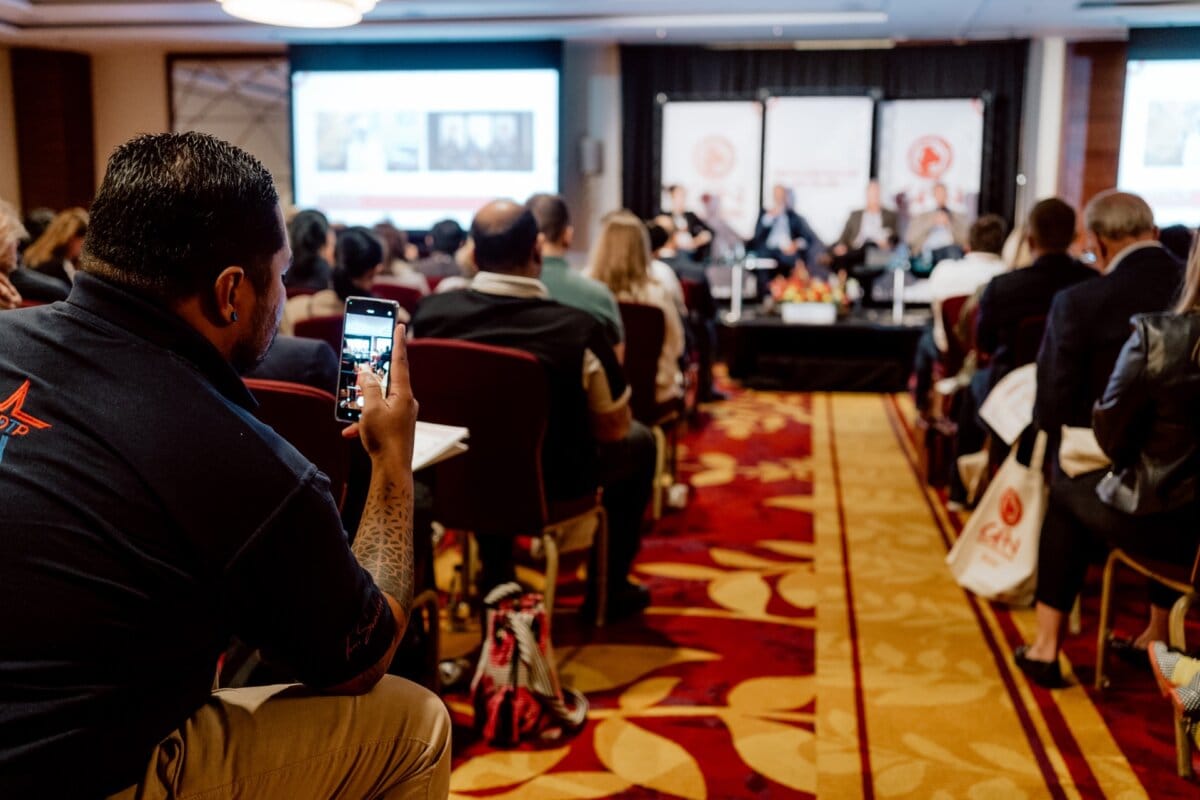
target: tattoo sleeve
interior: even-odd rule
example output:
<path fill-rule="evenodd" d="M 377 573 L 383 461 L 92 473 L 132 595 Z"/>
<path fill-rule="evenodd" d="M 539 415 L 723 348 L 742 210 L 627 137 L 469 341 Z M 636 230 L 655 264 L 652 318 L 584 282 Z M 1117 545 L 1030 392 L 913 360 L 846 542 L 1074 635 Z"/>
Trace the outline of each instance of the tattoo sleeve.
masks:
<path fill-rule="evenodd" d="M 393 597 L 407 617 L 412 607 L 414 579 L 413 524 L 413 487 L 411 471 L 403 470 L 388 470 L 377 462 L 374 466 L 367 499 L 352 550 L 359 562 L 374 579 L 379 588 Z"/>

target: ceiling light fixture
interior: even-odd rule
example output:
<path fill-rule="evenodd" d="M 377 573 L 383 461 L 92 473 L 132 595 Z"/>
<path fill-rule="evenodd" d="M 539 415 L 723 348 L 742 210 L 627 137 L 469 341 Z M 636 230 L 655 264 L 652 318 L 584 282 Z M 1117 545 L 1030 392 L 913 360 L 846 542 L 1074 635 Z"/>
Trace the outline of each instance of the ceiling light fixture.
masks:
<path fill-rule="evenodd" d="M 351 26 L 360 22 L 364 14 L 372 10 L 376 4 L 376 0 L 220 0 L 223 10 L 232 16 L 258 23 L 278 26 L 308 28 L 331 28 Z"/>

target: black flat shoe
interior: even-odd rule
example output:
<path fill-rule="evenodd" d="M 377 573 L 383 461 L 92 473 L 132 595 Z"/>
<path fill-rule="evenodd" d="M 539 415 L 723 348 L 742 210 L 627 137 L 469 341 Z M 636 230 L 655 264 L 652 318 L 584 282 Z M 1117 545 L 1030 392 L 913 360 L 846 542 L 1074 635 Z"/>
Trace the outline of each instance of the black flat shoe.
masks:
<path fill-rule="evenodd" d="M 1125 663 L 1135 668 L 1142 673 L 1151 669 L 1148 654 L 1146 648 L 1137 647 L 1133 639 L 1112 636 L 1109 640 L 1108 651 Z"/>
<path fill-rule="evenodd" d="M 1043 688 L 1050 689 L 1064 688 L 1067 684 L 1063 676 L 1057 661 L 1048 662 L 1032 659 L 1027 656 L 1028 645 L 1022 645 L 1014 650 L 1014 661 L 1028 679 Z"/>

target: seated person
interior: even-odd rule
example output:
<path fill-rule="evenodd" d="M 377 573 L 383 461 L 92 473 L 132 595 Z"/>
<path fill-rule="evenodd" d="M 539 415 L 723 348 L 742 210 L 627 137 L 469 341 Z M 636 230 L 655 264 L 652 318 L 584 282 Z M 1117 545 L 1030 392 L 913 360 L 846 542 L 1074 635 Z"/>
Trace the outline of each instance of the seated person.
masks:
<path fill-rule="evenodd" d="M 73 282 L 76 269 L 87 231 L 89 217 L 87 211 L 81 208 L 71 208 L 58 213 L 40 236 L 22 252 L 23 262 L 26 266 L 69 286 Z"/>
<path fill-rule="evenodd" d="M 0 200 L 0 272 L 23 300 L 35 301 L 45 303 L 65 300 L 69 292 L 69 284 L 39 272 L 23 268 L 18 265 L 18 244 L 25 235 L 25 230 L 14 209 L 4 201 Z"/>
<path fill-rule="evenodd" d="M 466 235 L 459 223 L 451 219 L 445 219 L 436 223 L 425 238 L 430 255 L 413 263 L 412 269 L 429 279 L 438 279 L 463 276 L 463 272 L 455 258 L 455 254 L 464 244 Z"/>
<path fill-rule="evenodd" d="M 527 200 L 526 207 L 533 214 L 542 237 L 542 270 L 540 279 L 552 298 L 560 303 L 587 311 L 601 322 L 611 345 L 621 354 L 624 338 L 623 326 L 616 299 L 611 291 L 600 282 L 572 270 L 565 257 L 572 243 L 574 232 L 567 205 L 559 195 L 535 194 Z"/>
<path fill-rule="evenodd" d="M 258 797 L 447 796 L 450 770 L 450 722 L 440 698 L 402 679 L 384 676 L 409 619 L 413 596 L 412 453 L 416 410 L 402 354 L 397 357 L 387 398 L 371 372 L 358 378 L 368 400 L 360 423 L 347 429 L 370 453 L 376 479 L 352 550 L 325 475 L 251 413 L 255 402 L 236 373 L 261 357 L 274 334 L 290 253 L 272 176 L 252 156 L 203 133 L 141 135 L 114 151 L 94 203 L 79 273 L 68 302 L 0 315 L 0 394 L 12 395 L 28 430 L 5 438 L 0 474 L 0 608 L 0 729 L 0 797 L 196 797 L 248 792 Z M 303 683 L 211 692 L 217 660 L 235 635 L 301 677 Z"/>
<path fill-rule="evenodd" d="M 323 291 L 330 288 L 332 281 L 332 263 L 335 257 L 336 233 L 330 225 L 324 213 L 312 209 L 299 211 L 288 224 L 288 235 L 293 254 L 293 263 L 285 278 L 285 284 L 289 290 Z"/>
<path fill-rule="evenodd" d="M 868 183 L 865 207 L 851 212 L 837 241 L 831 249 L 836 267 L 854 268 L 863 264 L 865 257 L 865 249 L 869 246 L 889 251 L 897 237 L 898 218 L 896 212 L 882 207 L 880 185 L 877 179 L 873 179 Z"/>
<path fill-rule="evenodd" d="M 651 496 L 656 447 L 649 429 L 631 419 L 628 388 L 620 365 L 599 321 L 589 313 L 552 301 L 540 281 L 541 255 L 536 219 L 527 209 L 509 200 L 489 203 L 477 213 L 471 227 L 474 260 L 479 270 L 469 289 L 431 295 L 419 307 L 412 323 L 413 336 L 459 339 L 524 350 L 537 357 L 545 368 L 551 393 L 549 422 L 544 446 L 545 491 L 549 499 L 567 501 L 587 495 L 601 484 L 609 521 L 608 612 L 613 619 L 640 612 L 650 603 L 645 588 L 629 581 L 627 576 L 640 545 L 641 523 Z M 510 540 L 483 536 L 479 541 L 486 588 L 513 579 L 513 561 Z M 588 606 L 593 607 L 595 587 L 589 586 Z"/>
<path fill-rule="evenodd" d="M 978 410 L 994 386 L 1012 370 L 1032 361 L 1037 350 L 1019 355 L 1016 350 L 1023 320 L 1047 316 L 1054 297 L 1060 290 L 1097 276 L 1097 272 L 1075 260 L 1067 252 L 1074 240 L 1076 231 L 1076 215 L 1073 208 L 1056 197 L 1039 201 L 1032 210 L 1026 226 L 1028 246 L 1034 258 L 1032 266 L 999 274 L 986 284 L 979 299 L 975 340 L 977 351 L 991 360 L 976 371 L 960 406 L 956 452 L 958 456 L 977 451 L 984 446 L 986 432 L 977 417 Z M 951 501 L 961 502 L 963 498 L 960 484 L 952 480 Z"/>
<path fill-rule="evenodd" d="M 430 294 L 431 290 L 428 280 L 424 275 L 414 269 L 412 262 L 417 259 L 417 247 L 409 242 L 407 234 L 389 222 L 380 222 L 371 229 L 384 245 L 384 267 L 379 278 L 396 284 L 417 289 L 422 296 Z"/>
<path fill-rule="evenodd" d="M 682 185 L 672 185 L 664 188 L 668 198 L 668 206 L 662 210 L 661 214 L 670 218 L 672 222 L 672 246 L 679 253 L 696 262 L 704 263 L 708 260 L 713 238 L 713 231 L 697 214 L 687 208 L 687 191 Z"/>
<path fill-rule="evenodd" d="M 775 260 L 778 264 L 777 275 L 789 276 L 797 266 L 811 274 L 824 274 L 829 272 L 818 264 L 825 249 L 823 244 L 804 218 L 792 209 L 790 193 L 781 183 L 773 186 L 772 203 L 769 209 L 764 209 L 757 222 L 751 248 L 758 255 Z"/>
<path fill-rule="evenodd" d="M 339 368 L 339 359 L 329 343 L 320 340 L 286 335 L 278 335 L 261 361 L 243 374 L 248 378 L 284 381 L 306 385 L 336 394 Z"/>
<path fill-rule="evenodd" d="M 929 278 L 929 285 L 933 314 L 932 324 L 919 341 L 914 368 L 916 375 L 916 402 L 919 410 L 927 409 L 934 364 L 949 348 L 951 332 L 945 330 L 942 318 L 942 305 L 946 300 L 956 297 L 969 297 L 993 278 L 1007 269 L 999 254 L 1005 242 L 1006 226 L 1004 220 L 996 215 L 985 215 L 975 222 L 970 229 L 967 254 L 961 259 L 942 261 L 934 269 Z"/>
<path fill-rule="evenodd" d="M 1128 550 L 1131 554 L 1190 564 L 1195 556 L 1200 527 L 1196 504 L 1198 444 L 1192 420 L 1200 392 L 1191 355 L 1200 339 L 1200 260 L 1189 261 L 1187 286 L 1174 314 L 1163 314 L 1178 294 L 1181 278 L 1180 264 L 1157 242 L 1151 208 L 1137 195 L 1109 190 L 1091 199 L 1085 212 L 1085 228 L 1103 276 L 1062 290 L 1054 297 L 1039 357 L 1034 422 L 1049 434 L 1053 454 L 1063 426 L 1094 427 L 1095 441 L 1113 465 L 1070 475 L 1074 452 L 1058 452 L 1050 483 L 1049 501 L 1040 536 L 1036 599 L 1036 638 L 1016 652 L 1016 663 L 1034 681 L 1044 686 L 1062 685 L 1058 662 L 1067 615 L 1083 585 L 1089 554 L 1097 542 Z M 1146 629 L 1123 650 L 1140 649 L 1167 636 L 1168 611 L 1175 598 L 1166 588 L 1152 583 L 1150 619 Z M 1137 314 L 1134 335 L 1129 337 L 1129 319 Z"/>
<path fill-rule="evenodd" d="M 684 331 L 678 308 L 666 287 L 652 278 L 649 271 L 651 260 L 648 233 L 640 219 L 626 211 L 607 216 L 591 255 L 588 274 L 605 285 L 621 301 L 655 306 L 662 311 L 665 319 L 665 333 L 658 361 L 654 401 L 661 404 L 680 398 L 683 393 L 683 379 L 680 370 L 680 359 L 684 352 Z M 639 347 L 638 341 L 629 346 Z"/>
<path fill-rule="evenodd" d="M 332 288 L 313 293 L 294 296 L 286 301 L 279 331 L 286 335 L 294 335 L 296 323 L 312 318 L 344 314 L 346 299 L 351 296 L 372 297 L 372 286 L 383 267 L 384 250 L 381 242 L 369 229 L 362 227 L 347 228 L 337 239 L 335 267 L 331 276 Z M 407 323 L 409 316 L 402 307 L 397 314 L 398 321 Z"/>
<path fill-rule="evenodd" d="M 933 254 L 944 249 L 955 247 L 965 250 L 969 244 L 969 226 L 966 216 L 950 210 L 947 186 L 939 181 L 933 188 L 935 208 L 922 214 L 917 215 L 909 223 L 905 239 L 912 254 L 932 258 Z"/>

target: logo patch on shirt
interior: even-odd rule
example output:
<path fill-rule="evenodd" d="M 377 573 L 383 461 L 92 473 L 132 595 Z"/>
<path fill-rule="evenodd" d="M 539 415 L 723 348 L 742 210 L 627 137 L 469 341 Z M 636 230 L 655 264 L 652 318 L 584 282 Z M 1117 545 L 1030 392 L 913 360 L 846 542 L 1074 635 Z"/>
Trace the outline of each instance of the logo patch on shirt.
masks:
<path fill-rule="evenodd" d="M 42 430 L 50 428 L 50 424 L 34 417 L 22 409 L 30 387 L 30 380 L 27 379 L 17 390 L 0 404 L 0 462 L 2 462 L 5 450 L 9 440 L 14 437 L 22 437 L 27 435 L 33 430 Z"/>

